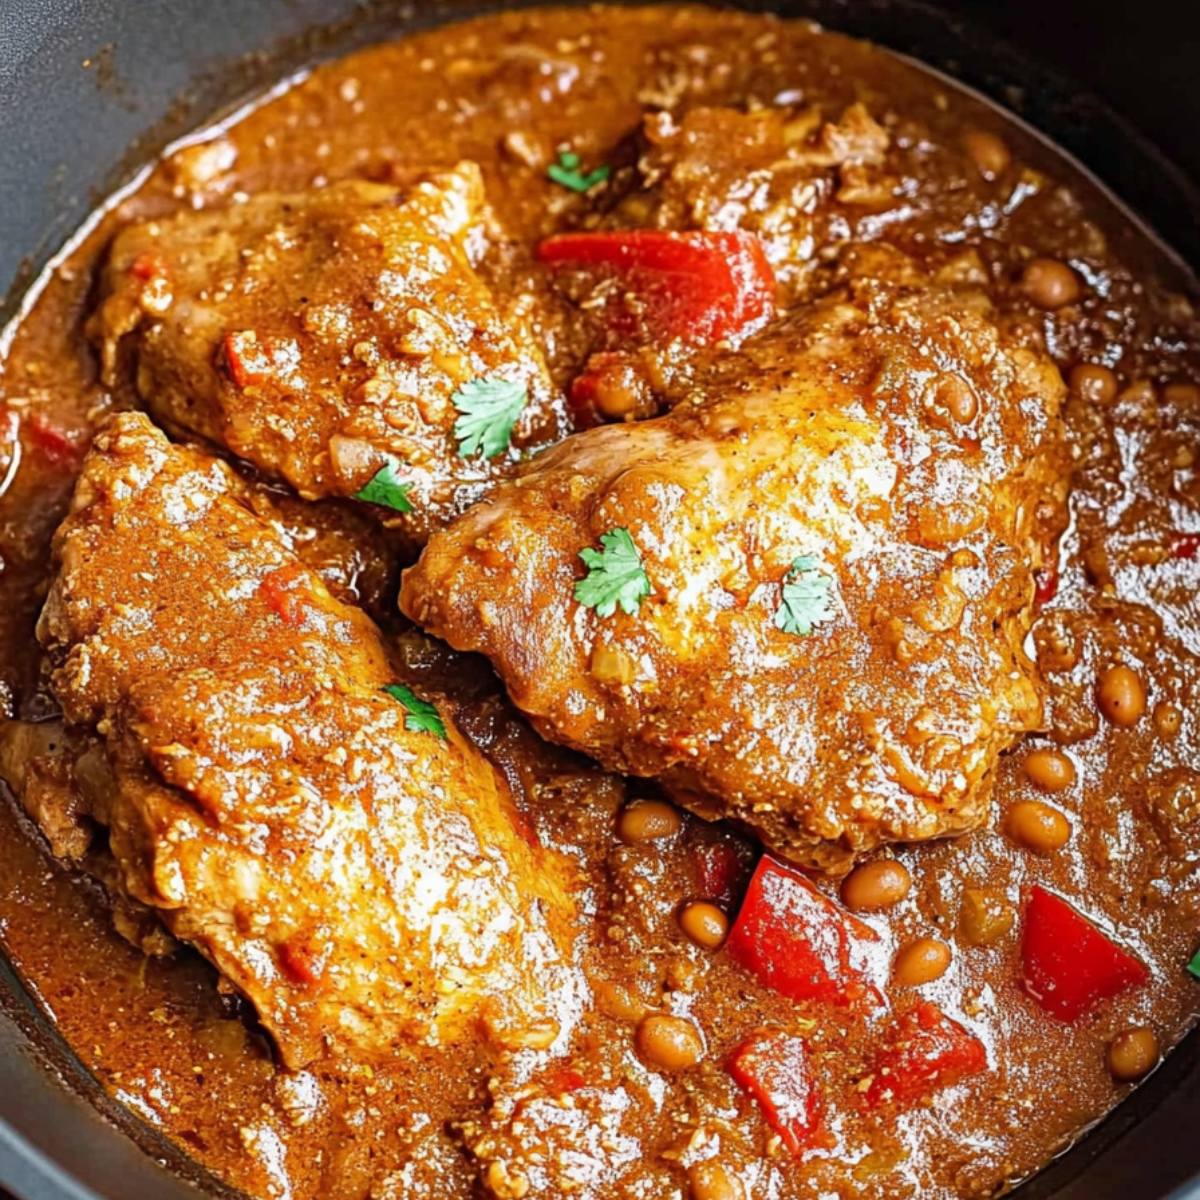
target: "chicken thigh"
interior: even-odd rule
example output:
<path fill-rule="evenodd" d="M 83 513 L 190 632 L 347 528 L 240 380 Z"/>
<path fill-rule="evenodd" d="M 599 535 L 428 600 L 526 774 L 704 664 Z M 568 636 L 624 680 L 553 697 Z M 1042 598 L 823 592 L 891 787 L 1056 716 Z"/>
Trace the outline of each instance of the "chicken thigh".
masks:
<path fill-rule="evenodd" d="M 203 436 L 295 488 L 303 497 L 354 496 L 386 506 L 387 519 L 419 543 L 509 468 L 511 437 L 520 445 L 559 436 L 553 392 L 540 351 L 521 328 L 510 329 L 474 268 L 488 246 L 489 220 L 479 168 L 468 162 L 402 190 L 354 180 L 299 194 L 260 194 L 228 207 L 186 212 L 133 224 L 116 238 L 103 278 L 104 298 L 91 324 L 110 385 L 131 373 L 141 400 L 168 427 Z"/>
<path fill-rule="evenodd" d="M 515 700 L 545 735 L 590 753 L 610 768 L 659 779 L 679 801 L 706 817 L 730 817 L 753 829 L 777 852 L 803 864 L 835 870 L 881 842 L 930 838 L 969 829 L 984 818 L 996 756 L 1042 718 L 1035 670 L 1021 647 L 1031 623 L 1035 574 L 1063 523 L 1068 469 L 1059 414 L 1064 385 L 1050 360 L 999 325 L 978 292 L 860 279 L 820 305 L 788 316 L 734 354 L 716 354 L 672 412 L 653 420 L 594 429 L 568 438 L 433 539 L 402 581 L 403 611 L 457 648 L 487 654 Z"/>
<path fill-rule="evenodd" d="M 290 1066 L 308 1061 L 329 1049 L 384 1055 L 404 1044 L 442 1044 L 471 1039 L 480 1028 L 498 1047 L 546 1046 L 560 1033 L 560 1007 L 571 988 L 568 961 L 573 918 L 565 860 L 530 843 L 500 775 L 459 735 L 449 701 L 398 685 L 383 639 L 366 616 L 334 598 L 323 583 L 245 503 L 240 484 L 225 465 L 195 450 L 173 446 L 140 415 L 127 413 L 105 427 L 85 463 L 70 513 L 56 537 L 57 570 L 38 630 L 54 664 L 53 688 L 80 751 L 72 769 L 88 818 L 106 829 L 121 892 L 157 912 L 172 935 L 197 947 L 254 1006 Z"/>

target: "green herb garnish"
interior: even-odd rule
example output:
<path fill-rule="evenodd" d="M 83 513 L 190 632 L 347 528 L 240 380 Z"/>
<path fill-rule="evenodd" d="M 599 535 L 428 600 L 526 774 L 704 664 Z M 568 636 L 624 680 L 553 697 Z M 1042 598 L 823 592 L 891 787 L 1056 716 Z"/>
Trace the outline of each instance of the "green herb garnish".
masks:
<path fill-rule="evenodd" d="M 819 570 L 820 562 L 815 556 L 803 555 L 794 560 L 782 586 L 782 600 L 774 615 L 774 624 L 786 633 L 802 636 L 810 635 L 814 626 L 830 618 L 833 614 L 831 599 L 833 579 Z"/>
<path fill-rule="evenodd" d="M 548 167 L 547 174 L 551 180 L 575 192 L 583 193 L 609 177 L 612 169 L 607 165 L 600 165 L 586 175 L 580 171 L 581 161 L 579 155 L 571 151 L 564 151 L 559 154 L 557 161 Z"/>
<path fill-rule="evenodd" d="M 573 595 L 580 604 L 594 609 L 600 617 L 612 616 L 618 604 L 628 616 L 636 614 L 641 600 L 651 593 L 650 583 L 643 566 L 640 554 L 627 529 L 618 527 L 600 535 L 601 551 L 586 547 L 578 554 L 588 568 L 586 577 L 576 582 Z"/>
<path fill-rule="evenodd" d="M 1196 978 L 1200 978 L 1200 949 L 1196 952 L 1187 964 L 1187 971 Z"/>
<path fill-rule="evenodd" d="M 405 729 L 411 732 L 425 732 L 432 733 L 443 739 L 447 738 L 446 727 L 436 708 L 432 703 L 422 700 L 408 686 L 397 684 L 384 685 L 382 690 L 402 704 L 407 711 L 404 723 Z"/>
<path fill-rule="evenodd" d="M 492 458 L 508 449 L 514 425 L 529 398 L 524 384 L 500 378 L 482 377 L 466 383 L 454 393 L 451 400 L 460 414 L 452 430 L 459 441 L 458 454 L 463 457 L 469 457 L 482 452 L 485 458 Z"/>
<path fill-rule="evenodd" d="M 377 472 L 365 486 L 355 493 L 353 498 L 393 509 L 402 513 L 409 513 L 413 511 L 413 506 L 407 495 L 413 484 L 401 480 L 397 474 L 397 463 L 389 461 Z"/>

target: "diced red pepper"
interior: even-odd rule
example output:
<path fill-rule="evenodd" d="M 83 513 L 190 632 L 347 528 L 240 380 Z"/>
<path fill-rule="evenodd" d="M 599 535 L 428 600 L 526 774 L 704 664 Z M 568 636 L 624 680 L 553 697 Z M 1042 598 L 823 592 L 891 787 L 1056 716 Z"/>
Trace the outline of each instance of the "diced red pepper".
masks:
<path fill-rule="evenodd" d="M 298 938 L 280 944 L 278 948 L 279 963 L 283 972 L 292 982 L 310 986 L 319 983 L 323 975 L 329 951 L 316 948 L 308 939 Z"/>
<path fill-rule="evenodd" d="M 278 615 L 285 625 L 296 628 L 301 626 L 310 607 L 312 597 L 307 585 L 306 572 L 299 564 L 287 564 L 266 574 L 259 583 L 258 593 L 270 609 Z"/>
<path fill-rule="evenodd" d="M 25 426 L 30 444 L 38 451 L 46 462 L 55 467 L 68 468 L 77 466 L 86 451 L 82 436 L 69 431 L 43 413 L 34 411 L 25 418 Z"/>
<path fill-rule="evenodd" d="M 550 1069 L 543 1078 L 546 1091 L 553 1095 L 559 1095 L 579 1090 L 587 1086 L 587 1080 L 580 1072 L 569 1066 L 558 1066 Z"/>
<path fill-rule="evenodd" d="M 754 234 L 739 232 L 626 230 L 560 234 L 547 238 L 538 246 L 538 258 L 549 264 L 601 268 L 619 279 L 622 293 L 609 306 L 607 318 L 617 332 L 632 333 L 641 328 L 652 337 L 700 345 L 746 335 L 763 325 L 774 312 L 775 278 L 760 241 Z M 633 306 L 625 302 L 628 294 L 636 298 Z"/>
<path fill-rule="evenodd" d="M 1172 547 L 1171 556 L 1177 559 L 1190 560 L 1195 559 L 1200 549 L 1200 533 L 1176 534 Z"/>
<path fill-rule="evenodd" d="M 262 344 L 254 331 L 238 331 L 226 335 L 222 343 L 222 357 L 231 381 L 240 389 L 263 383 L 275 373 L 275 364 L 268 347 Z"/>
<path fill-rule="evenodd" d="M 1111 939 L 1063 899 L 1038 885 L 1032 889 L 1025 914 L 1022 951 L 1024 989 L 1047 1013 L 1067 1023 L 1079 1019 L 1101 1002 L 1131 987 L 1146 983 L 1150 974 L 1143 963 Z"/>
<path fill-rule="evenodd" d="M 802 1039 L 782 1030 L 765 1029 L 753 1033 L 734 1050 L 728 1061 L 729 1073 L 742 1089 L 757 1102 L 766 1121 L 779 1136 L 784 1147 L 790 1154 L 798 1156 L 817 1145 L 829 1145 L 829 1140 L 823 1126 L 823 1103 L 821 1094 L 809 1071 L 807 1047 Z"/>
<path fill-rule="evenodd" d="M 920 1104 L 935 1092 L 987 1069 L 986 1051 L 979 1039 L 931 1003 L 921 1002 L 897 1018 L 878 1056 L 864 1096 L 869 1107 L 892 1105 L 905 1108 Z"/>
<path fill-rule="evenodd" d="M 140 280 L 147 281 L 153 278 L 166 275 L 166 267 L 162 260 L 156 254 L 145 252 L 136 256 L 131 262 L 128 269 L 130 275 Z"/>
<path fill-rule="evenodd" d="M 1057 593 L 1059 582 L 1059 575 L 1057 569 L 1053 567 L 1047 567 L 1037 572 L 1035 578 L 1035 603 L 1040 606 L 1050 602 Z"/>
<path fill-rule="evenodd" d="M 878 935 L 820 892 L 799 870 L 764 855 L 757 866 L 725 947 L 732 958 L 752 972 L 761 983 L 793 999 L 822 1001 L 841 1006 L 867 1001 L 878 1004 L 881 996 L 854 961 L 862 941 L 878 941 Z"/>

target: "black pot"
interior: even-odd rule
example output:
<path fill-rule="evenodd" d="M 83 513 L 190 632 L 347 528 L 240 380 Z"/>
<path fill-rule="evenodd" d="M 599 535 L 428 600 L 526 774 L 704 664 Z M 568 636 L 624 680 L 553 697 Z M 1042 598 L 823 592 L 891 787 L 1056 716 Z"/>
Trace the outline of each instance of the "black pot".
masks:
<path fill-rule="evenodd" d="M 0 0 L 0 290 L 0 324 L 17 312 L 26 287 L 100 200 L 168 141 L 229 105 L 322 56 L 489 7 L 469 0 L 175 0 Z M 920 58 L 1006 105 L 1064 146 L 1111 186 L 1191 265 L 1200 264 L 1200 140 L 1193 136 L 1200 112 L 1192 62 L 1200 42 L 1200 8 L 1186 16 L 1159 0 L 1135 7 L 1095 5 L 1084 0 L 941 0 L 746 0 L 748 6 L 807 16 Z M 232 1194 L 103 1092 L 69 1051 L 15 974 L 0 959 L 0 1182 L 23 1200 L 170 1200 Z M 1022 1200 L 1157 1200 L 1200 1196 L 1200 1141 L 1192 1131 L 1200 1115 L 1200 1034 L 1193 1034 L 1130 1100 L 1017 1193 Z M 1117 104 L 1123 116 L 1058 74 L 1063 65 Z M 1147 138 L 1146 130 L 1187 168 L 1178 170 Z"/>

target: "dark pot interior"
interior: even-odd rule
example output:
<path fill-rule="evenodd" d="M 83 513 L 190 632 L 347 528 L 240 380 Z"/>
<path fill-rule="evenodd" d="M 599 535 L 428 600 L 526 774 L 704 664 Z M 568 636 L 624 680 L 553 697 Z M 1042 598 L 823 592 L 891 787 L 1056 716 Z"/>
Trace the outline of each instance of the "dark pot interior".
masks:
<path fill-rule="evenodd" d="M 404 3 L 334 0 L 6 0 L 0 9 L 0 303 L 0 324 L 14 315 L 29 284 L 96 204 L 168 141 L 231 104 L 318 58 L 489 6 L 455 0 Z M 1178 252 L 1182 268 L 1200 263 L 1200 195 L 1191 180 L 1200 175 L 1200 147 L 1192 133 L 1200 116 L 1200 92 L 1193 87 L 1191 50 L 1200 43 L 1200 10 L 1183 17 L 1162 4 L 1106 10 L 1075 0 L 1050 5 L 1024 0 L 997 5 L 987 0 L 749 0 L 746 6 L 804 15 L 921 58 L 1007 106 L 1066 147 L 1108 184 Z M 8 966 L 0 961 L 0 1182 L 25 1200 L 92 1200 L 99 1197 L 152 1199 L 231 1194 L 102 1092 L 69 1052 Z M 1193 1034 L 1134 1097 L 1018 1193 L 1024 1200 L 1200 1197 L 1200 1147 L 1191 1133 L 1200 1111 L 1200 1040 Z M 1181 163 L 1177 168 L 1153 143 L 1158 142 Z M 1069 74 L 1087 81 L 1088 91 L 1069 81 Z"/>

